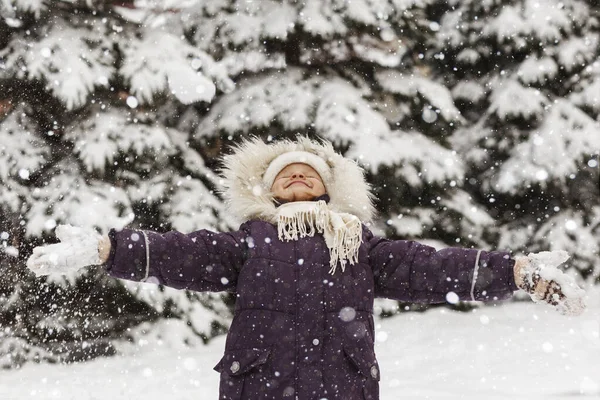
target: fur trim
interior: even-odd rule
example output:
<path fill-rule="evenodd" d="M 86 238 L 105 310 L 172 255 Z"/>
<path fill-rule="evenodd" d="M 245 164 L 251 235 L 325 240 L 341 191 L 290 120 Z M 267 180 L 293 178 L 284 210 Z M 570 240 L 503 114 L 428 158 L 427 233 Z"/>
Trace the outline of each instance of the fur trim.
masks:
<path fill-rule="evenodd" d="M 221 173 L 224 187 L 222 193 L 233 215 L 241 221 L 247 221 L 253 219 L 260 219 L 277 224 L 277 209 L 274 203 L 273 195 L 263 182 L 263 176 L 273 160 L 284 153 L 296 151 L 304 151 L 315 154 L 323 159 L 331 169 L 331 182 L 327 190 L 330 198 L 329 207 L 333 211 L 353 214 L 363 222 L 371 221 L 375 213 L 369 184 L 365 180 L 363 170 L 356 162 L 337 153 L 330 142 L 325 141 L 319 142 L 311 140 L 307 137 L 299 136 L 296 141 L 286 140 L 277 141 L 270 144 L 265 143 L 259 138 L 247 139 L 233 148 L 234 153 L 223 157 Z"/>

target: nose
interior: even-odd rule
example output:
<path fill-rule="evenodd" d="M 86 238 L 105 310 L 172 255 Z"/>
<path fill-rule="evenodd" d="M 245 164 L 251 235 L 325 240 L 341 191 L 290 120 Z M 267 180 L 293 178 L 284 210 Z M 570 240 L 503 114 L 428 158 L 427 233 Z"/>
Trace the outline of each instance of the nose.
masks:
<path fill-rule="evenodd" d="M 306 175 L 301 172 L 293 172 L 291 176 L 292 179 L 304 179 Z"/>

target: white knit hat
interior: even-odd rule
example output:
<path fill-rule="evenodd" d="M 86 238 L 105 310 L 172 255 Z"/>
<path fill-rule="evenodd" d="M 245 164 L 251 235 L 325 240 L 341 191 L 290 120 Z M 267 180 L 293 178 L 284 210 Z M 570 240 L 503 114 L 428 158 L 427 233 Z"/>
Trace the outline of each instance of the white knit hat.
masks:
<path fill-rule="evenodd" d="M 267 188 L 271 188 L 276 177 L 283 168 L 294 163 L 301 163 L 306 164 L 313 168 L 319 175 L 327 191 L 328 182 L 331 182 L 331 169 L 325 160 L 316 154 L 305 151 L 291 151 L 282 154 L 277 157 L 270 163 L 263 176 L 263 182 Z"/>

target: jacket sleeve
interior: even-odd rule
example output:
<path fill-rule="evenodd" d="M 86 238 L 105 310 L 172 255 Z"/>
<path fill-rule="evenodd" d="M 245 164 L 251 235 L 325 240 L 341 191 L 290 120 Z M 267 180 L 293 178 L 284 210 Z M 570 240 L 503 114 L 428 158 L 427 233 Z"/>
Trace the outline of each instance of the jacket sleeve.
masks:
<path fill-rule="evenodd" d="M 239 272 L 245 260 L 247 248 L 246 239 L 247 235 L 243 224 L 239 231 L 228 233 L 218 233 L 205 230 L 201 230 L 186 234 L 175 231 L 160 233 L 150 231 L 127 229 L 117 230 L 111 229 L 108 235 L 111 241 L 111 249 L 108 260 L 104 266 L 110 276 L 135 281 L 156 283 L 179 289 L 188 289 L 196 291 L 235 291 Z"/>
<path fill-rule="evenodd" d="M 480 301 L 503 300 L 510 298 L 518 288 L 514 281 L 514 261 L 506 251 L 489 251 L 461 248 L 448 248 L 437 251 L 432 247 L 408 240 L 390 240 L 374 236 L 368 231 L 365 238 L 369 243 L 369 261 L 373 271 L 375 283 L 375 296 L 389 298 L 407 302 L 430 303 L 441 303 L 451 300 L 452 293 L 456 294 L 461 301 Z"/>

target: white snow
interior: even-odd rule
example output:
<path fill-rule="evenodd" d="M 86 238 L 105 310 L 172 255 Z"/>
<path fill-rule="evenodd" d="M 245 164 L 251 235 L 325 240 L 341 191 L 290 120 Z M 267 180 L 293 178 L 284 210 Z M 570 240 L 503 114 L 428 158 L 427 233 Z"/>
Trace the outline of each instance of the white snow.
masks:
<path fill-rule="evenodd" d="M 170 129 L 143 124 L 132 123 L 129 116 L 124 112 L 111 110 L 100 114 L 93 118 L 68 128 L 66 137 L 74 142 L 74 151 L 86 167 L 87 171 L 104 171 L 107 166 L 113 165 L 116 157 L 121 154 L 131 152 L 138 156 L 149 155 L 165 158 L 175 153 L 172 142 L 168 134 Z"/>
<path fill-rule="evenodd" d="M 441 204 L 463 215 L 473 226 L 480 227 L 484 227 L 492 225 L 494 223 L 494 219 L 485 211 L 485 209 L 478 205 L 467 192 L 461 191 L 456 191 L 450 198 L 441 200 Z"/>
<path fill-rule="evenodd" d="M 491 104 L 489 108 L 489 112 L 493 112 L 502 120 L 519 117 L 526 119 L 540 115 L 544 112 L 544 108 L 549 101 L 544 94 L 538 90 L 521 86 L 517 81 L 510 80 L 499 81 L 491 96 Z"/>
<path fill-rule="evenodd" d="M 47 185 L 34 191 L 31 195 L 34 201 L 27 212 L 26 235 L 31 236 L 40 235 L 53 229 L 54 224 L 48 220 L 59 221 L 82 227 L 95 227 L 106 234 L 110 228 L 123 226 L 123 215 L 129 215 L 132 211 L 129 199 L 123 189 L 114 187 L 103 182 L 91 179 L 87 181 L 77 175 L 72 175 L 69 171 L 75 170 L 72 160 L 58 164 L 64 172 L 52 178 Z"/>
<path fill-rule="evenodd" d="M 373 62 L 381 66 L 392 68 L 397 67 L 401 64 L 403 56 L 408 52 L 408 47 L 401 44 L 399 39 L 395 38 L 395 40 L 385 41 L 370 35 L 362 35 L 358 37 L 351 37 L 349 41 L 356 56 L 369 62 Z"/>
<path fill-rule="evenodd" d="M 43 39 L 34 42 L 26 35 L 15 35 L 12 40 L 4 49 L 0 50 L 0 54 L 5 60 L 7 68 L 15 70 L 17 77 L 35 81 L 40 80 L 45 82 L 48 89 L 70 109 L 78 108 L 86 104 L 88 97 L 101 82 L 96 79 L 100 76 L 114 76 L 115 68 L 111 65 L 114 61 L 111 55 L 103 50 L 109 45 L 102 29 L 88 30 L 72 29 L 66 21 L 58 20 L 52 29 L 45 33 Z M 28 68 L 23 68 L 21 63 L 25 64 Z"/>
<path fill-rule="evenodd" d="M 519 67 L 518 74 L 522 82 L 526 84 L 536 83 L 540 83 L 547 79 L 552 79 L 558 74 L 558 66 L 554 60 L 550 57 L 546 57 L 540 58 L 532 57 L 525 60 Z"/>
<path fill-rule="evenodd" d="M 580 288 L 573 277 L 556 268 L 570 258 L 569 253 L 563 250 L 556 251 L 543 251 L 536 253 L 530 253 L 527 257 L 525 265 L 521 267 L 519 274 L 524 281 L 533 284 L 534 282 L 533 276 L 538 272 L 543 280 L 556 282 L 560 287 L 560 291 L 564 294 L 566 298 L 560 299 L 559 293 L 551 292 L 554 299 L 557 303 L 554 308 L 563 315 L 576 316 L 582 314 L 585 309 L 585 291 Z M 544 298 L 545 294 L 539 292 L 536 287 L 534 293 L 530 293 L 532 300 L 537 303 L 545 303 Z"/>
<path fill-rule="evenodd" d="M 347 33 L 348 27 L 344 24 L 342 15 L 332 10 L 331 4 L 325 3 L 320 0 L 307 0 L 298 15 L 297 22 L 301 24 L 306 31 L 314 35 L 321 36 L 325 38 L 329 38 L 336 34 L 343 35 Z"/>
<path fill-rule="evenodd" d="M 0 179 L 5 182 L 12 176 L 14 179 L 18 174 L 21 179 L 27 179 L 30 173 L 38 170 L 45 164 L 51 153 L 51 149 L 39 136 L 35 135 L 36 127 L 34 121 L 29 118 L 25 113 L 24 107 L 19 106 L 2 121 L 2 129 L 0 129 Z"/>
<path fill-rule="evenodd" d="M 569 31 L 572 23 L 569 14 L 575 6 L 565 7 L 563 3 L 558 0 L 548 0 L 544 1 L 534 0 L 525 0 L 523 7 L 515 6 L 505 6 L 496 18 L 488 22 L 483 29 L 483 35 L 490 37 L 495 37 L 500 42 L 512 40 L 520 45 L 524 44 L 524 39 L 530 36 L 532 41 L 536 39 L 543 42 L 550 42 L 561 39 L 563 31 Z"/>
<path fill-rule="evenodd" d="M 511 150 L 513 154 L 511 158 L 503 164 L 498 175 L 496 188 L 500 191 L 514 193 L 529 184 L 536 182 L 545 187 L 545 181 L 540 179 L 540 171 L 544 170 L 549 178 L 564 182 L 569 175 L 578 172 L 578 166 L 577 161 L 580 157 L 591 154 L 592 150 L 600 147 L 600 136 L 598 132 L 598 124 L 588 115 L 565 100 L 555 100 L 549 111 L 545 111 L 546 115 L 544 120 L 540 127 L 530 133 L 528 140 L 519 144 Z M 518 103 L 514 98 L 513 105 Z M 510 104 L 504 100 L 504 104 Z M 523 89 L 528 91 L 533 89 Z"/>
<path fill-rule="evenodd" d="M 364 121 L 369 121 L 362 114 L 357 120 L 357 124 L 365 127 L 363 136 L 354 137 L 354 143 L 345 156 L 360 160 L 364 167 L 374 172 L 382 165 L 400 165 L 397 173 L 413 186 L 421 186 L 433 183 L 442 183 L 447 180 L 462 180 L 465 173 L 465 165 L 456 153 L 436 143 L 429 138 L 417 132 L 409 132 L 395 131 L 396 137 L 389 136 L 385 141 L 382 134 L 377 135 L 367 131 L 368 126 Z M 376 121 L 379 114 L 373 113 L 370 121 Z M 338 127 L 332 125 L 332 129 L 343 130 Z M 376 124 L 371 124 L 371 130 Z"/>
<path fill-rule="evenodd" d="M 572 260 L 567 263 L 583 272 L 589 267 L 585 265 L 597 262 L 600 251 L 600 243 L 595 232 L 600 225 L 600 205 L 592 208 L 590 215 L 591 215 L 590 222 L 586 223 L 586 216 L 582 210 L 564 210 L 547 219 L 544 224 L 540 226 L 535 234 L 529 233 L 529 237 L 534 241 L 544 240 L 548 240 L 549 245 L 548 249 L 553 251 L 560 250 L 564 250 L 573 255 L 577 255 L 577 259 L 582 261 Z M 507 243 L 508 247 L 501 248 L 521 248 L 526 247 L 522 244 L 517 244 Z M 600 271 L 592 273 L 596 276 L 600 273 Z"/>
<path fill-rule="evenodd" d="M 510 6 L 503 7 L 497 18 L 491 20 L 484 28 L 482 33 L 486 36 L 491 37 L 495 36 L 498 42 L 502 42 L 507 39 L 515 39 L 515 37 L 528 34 L 529 31 L 526 23 L 520 14 L 520 10 L 516 7 Z"/>
<path fill-rule="evenodd" d="M 516 399 L 539 400 L 552 398 L 569 399 L 596 399 L 600 394 L 600 288 L 595 288 L 589 292 L 589 310 L 578 318 L 564 317 L 546 307 L 529 302 L 479 308 L 473 312 L 461 313 L 439 308 L 422 313 L 408 313 L 382 320 L 376 320 L 376 350 L 381 370 L 381 400 L 412 399 Z M 224 337 L 217 337 L 208 346 L 187 347 L 181 344 L 182 332 L 189 331 L 173 320 L 170 327 L 161 325 L 162 337 L 150 335 L 125 355 L 72 365 L 26 364 L 22 369 L 3 371 L 0 380 L 0 397 L 4 400 L 48 399 L 77 400 L 108 399 L 114 400 L 217 399 L 219 375 L 211 369 L 220 359 L 224 346 Z"/>
<path fill-rule="evenodd" d="M 454 99 L 462 99 L 470 101 L 475 103 L 481 100 L 486 94 L 485 88 L 476 82 L 472 81 L 460 81 L 453 87 L 451 92 Z"/>
<path fill-rule="evenodd" d="M 395 229 L 395 233 L 401 237 L 418 237 L 423 234 L 423 231 L 433 225 L 433 219 L 435 216 L 435 211 L 431 209 L 419 207 L 410 208 L 409 215 L 401 214 L 395 215 L 387 221 L 387 224 Z"/>
<path fill-rule="evenodd" d="M 148 29 L 143 39 L 139 41 L 130 43 L 124 50 L 124 61 L 120 71 L 131 85 L 131 90 L 140 103 L 152 103 L 155 94 L 167 89 L 183 104 L 190 104 L 200 101 L 211 102 L 216 92 L 216 88 L 211 79 L 212 77 L 209 70 L 206 74 L 197 71 L 193 68 L 192 59 L 203 59 L 208 62 L 209 57 L 186 43 L 175 35 L 161 31 L 155 31 Z M 162 50 L 157 53 L 157 48 Z"/>
<path fill-rule="evenodd" d="M 381 70 L 376 73 L 376 79 L 381 86 L 387 91 L 410 98 L 420 95 L 435 108 L 439 109 L 442 117 L 448 121 L 462 121 L 462 117 L 459 111 L 454 104 L 450 91 L 443 85 L 434 81 L 430 78 L 411 74 L 409 75 L 402 74 L 395 70 Z"/>
<path fill-rule="evenodd" d="M 589 50 L 597 47 L 600 39 L 598 34 L 590 34 L 581 39 L 577 37 L 566 40 L 561 43 L 558 49 L 558 60 L 563 67 L 569 72 L 574 69 L 584 65 L 592 61 L 595 55 Z"/>

